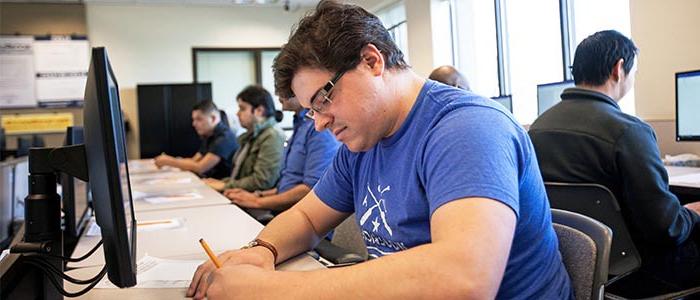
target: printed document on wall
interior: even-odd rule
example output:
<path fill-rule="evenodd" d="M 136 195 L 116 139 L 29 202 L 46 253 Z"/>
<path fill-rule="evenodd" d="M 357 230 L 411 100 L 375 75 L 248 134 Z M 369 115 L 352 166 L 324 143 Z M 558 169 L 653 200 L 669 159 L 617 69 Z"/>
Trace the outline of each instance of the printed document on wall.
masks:
<path fill-rule="evenodd" d="M 83 100 L 89 62 L 90 47 L 86 38 L 79 38 L 67 36 L 53 36 L 46 38 L 36 38 L 34 44 L 36 80 L 36 96 L 40 105 L 47 106 L 69 102 Z"/>
<path fill-rule="evenodd" d="M 35 75 L 33 49 L 34 38 L 31 36 L 13 36 L 11 37 L 0 37 L 0 69 L 0 107 L 6 108 L 13 107 L 29 107 L 36 106 L 35 85 Z"/>

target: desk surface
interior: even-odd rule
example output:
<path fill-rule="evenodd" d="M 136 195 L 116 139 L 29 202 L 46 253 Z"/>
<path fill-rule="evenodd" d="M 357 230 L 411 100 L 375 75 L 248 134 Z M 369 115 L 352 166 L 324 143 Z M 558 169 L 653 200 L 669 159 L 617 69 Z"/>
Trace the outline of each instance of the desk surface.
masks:
<path fill-rule="evenodd" d="M 126 289 L 94 289 L 79 298 L 82 299 L 109 300 L 154 299 L 185 299 L 185 288 L 163 288 L 157 289 L 135 288 L 128 288 Z M 307 255 L 303 254 L 286 261 L 275 267 L 279 270 L 288 271 L 304 271 L 324 268 L 319 262 Z M 76 278 L 90 278 L 99 273 L 102 267 L 92 267 L 73 270 L 67 273 Z M 68 291 L 75 292 L 81 288 L 69 282 L 65 281 L 64 286 Z M 186 257 L 185 259 L 193 259 L 193 257 Z M 205 259 L 203 256 L 198 258 Z"/>
<path fill-rule="evenodd" d="M 167 172 L 147 173 L 130 175 L 131 188 L 134 199 L 133 203 L 135 212 L 155 211 L 160 210 L 203 206 L 216 205 L 223 205 L 230 204 L 230 201 L 218 192 L 208 187 L 194 174 L 189 172 L 173 171 L 165 171 Z M 176 194 L 178 193 L 195 193 L 201 195 L 201 198 L 195 199 L 179 200 L 156 204 L 146 201 L 138 195 L 147 194 L 151 196 L 159 196 L 165 194 Z"/>
<path fill-rule="evenodd" d="M 669 176 L 669 185 L 671 186 L 689 188 L 696 188 L 700 189 L 700 168 L 694 167 L 688 167 L 666 166 L 667 171 Z"/>
<path fill-rule="evenodd" d="M 239 248 L 257 236 L 263 226 L 235 205 L 225 205 L 221 206 L 209 206 L 142 212 L 137 213 L 136 217 L 139 222 L 177 218 L 182 220 L 184 224 L 181 228 L 157 230 L 153 231 L 141 230 L 137 232 L 137 260 L 148 254 L 155 257 L 166 258 L 172 258 L 195 254 L 203 254 L 203 250 L 198 242 L 199 238 L 204 238 L 215 252 Z M 73 256 L 77 257 L 93 248 L 102 237 L 83 235 L 75 249 Z M 99 250 L 82 262 L 67 264 L 71 268 L 77 268 L 104 265 L 103 250 Z"/>

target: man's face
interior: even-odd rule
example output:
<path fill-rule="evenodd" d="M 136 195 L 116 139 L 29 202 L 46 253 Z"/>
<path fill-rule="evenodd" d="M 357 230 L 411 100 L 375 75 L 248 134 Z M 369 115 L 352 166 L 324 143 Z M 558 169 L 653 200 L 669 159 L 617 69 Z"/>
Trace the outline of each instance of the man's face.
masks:
<path fill-rule="evenodd" d="M 343 143 L 353 152 L 367 151 L 378 143 L 387 133 L 391 129 L 386 117 L 388 111 L 387 104 L 378 94 L 382 78 L 372 75 L 366 65 L 360 64 L 357 68 L 347 71 L 338 80 L 328 96 L 332 102 L 327 105 L 324 111 L 315 113 L 315 125 L 317 132 L 328 128 L 337 140 Z M 305 67 L 296 72 L 292 81 L 292 89 L 300 104 L 305 108 L 311 108 L 311 98 L 336 74 L 323 70 Z M 318 106 L 321 100 L 317 99 L 314 105 Z"/>
<path fill-rule="evenodd" d="M 215 117 L 211 114 L 205 113 L 200 110 L 193 110 L 191 115 L 192 117 L 192 125 L 199 136 L 206 137 L 211 135 L 214 129 L 216 124 L 214 123 Z"/>
<path fill-rule="evenodd" d="M 255 124 L 255 118 L 252 105 L 239 99 L 237 101 L 239 108 L 237 115 L 239 119 L 241 126 L 249 130 L 252 129 Z"/>

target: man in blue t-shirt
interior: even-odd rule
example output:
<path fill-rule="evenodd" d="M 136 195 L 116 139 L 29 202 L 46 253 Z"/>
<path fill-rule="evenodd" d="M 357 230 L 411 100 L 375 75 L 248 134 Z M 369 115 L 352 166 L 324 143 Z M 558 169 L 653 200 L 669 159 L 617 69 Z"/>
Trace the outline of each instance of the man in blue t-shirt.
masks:
<path fill-rule="evenodd" d="M 317 130 L 329 129 L 343 144 L 331 166 L 311 192 L 293 207 L 277 217 L 245 249 L 226 252 L 219 256 L 225 266 L 216 270 L 212 263 L 204 263 L 196 272 L 187 294 L 194 297 L 215 299 L 233 294 L 258 298 L 318 298 L 341 297 L 363 299 L 388 298 L 571 299 L 573 295 L 569 277 L 560 258 L 557 238 L 551 224 L 551 214 L 533 148 L 526 133 L 499 104 L 474 94 L 419 77 L 410 68 L 379 19 L 359 7 L 321 0 L 314 13 L 303 18 L 274 62 L 276 91 L 282 96 L 296 96 L 304 107 L 310 108 L 308 116 L 313 119 Z M 274 265 L 311 248 L 321 237 L 354 211 L 372 260 L 351 267 L 305 272 L 273 272 Z"/>
<path fill-rule="evenodd" d="M 314 131 L 313 121 L 305 119 L 306 110 L 301 106 L 296 98 L 282 98 L 280 100 L 283 110 L 294 112 L 293 129 L 293 134 L 285 144 L 281 175 L 276 188 L 262 191 L 256 191 L 252 193 L 240 188 L 225 190 L 224 195 L 237 205 L 246 208 L 270 210 L 276 213 L 283 211 L 289 208 L 311 191 L 331 163 L 337 151 L 339 144 L 332 136 L 328 130 Z"/>

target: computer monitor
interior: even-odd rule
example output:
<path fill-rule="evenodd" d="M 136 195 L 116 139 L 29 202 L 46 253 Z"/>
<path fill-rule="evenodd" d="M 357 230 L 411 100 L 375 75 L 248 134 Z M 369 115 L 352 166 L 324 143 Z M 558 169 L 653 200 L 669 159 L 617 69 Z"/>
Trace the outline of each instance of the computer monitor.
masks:
<path fill-rule="evenodd" d="M 557 82 L 537 85 L 537 94 L 538 112 L 538 116 L 540 115 L 553 106 L 557 103 L 561 101 L 561 94 L 566 88 L 570 88 L 575 86 L 574 81 L 563 81 L 561 82 Z"/>
<path fill-rule="evenodd" d="M 13 221 L 13 181 L 14 163 L 10 160 L 0 162 L 0 249 L 4 249 L 8 245 Z"/>
<path fill-rule="evenodd" d="M 14 196 L 13 205 L 13 219 L 17 221 L 25 220 L 25 198 L 29 193 L 29 185 L 28 181 L 29 175 L 29 164 L 27 156 L 21 158 L 17 158 L 14 168 L 13 181 L 13 198 Z"/>
<path fill-rule="evenodd" d="M 90 216 L 89 210 L 88 193 L 88 183 L 65 173 L 61 173 L 62 199 L 65 229 L 64 233 L 66 237 L 75 238 L 79 237 L 87 220 Z M 66 137 L 64 143 L 65 146 L 84 144 L 83 132 L 83 128 L 78 126 L 69 126 L 66 131 Z"/>
<path fill-rule="evenodd" d="M 108 279 L 118 287 L 128 287 L 136 284 L 136 267 L 135 263 L 136 247 L 136 222 L 134 216 L 128 171 L 126 147 L 120 104 L 118 86 L 105 49 L 99 47 L 92 49 L 92 56 L 85 90 L 84 105 L 84 137 L 89 177 L 89 184 L 92 195 L 96 221 L 101 230 L 105 260 L 108 270 Z"/>
<path fill-rule="evenodd" d="M 6 149 L 6 138 L 5 129 L 1 127 L 0 128 L 0 151 L 4 152 Z M 0 157 L 0 161 L 1 160 L 4 158 Z"/>
<path fill-rule="evenodd" d="M 676 99 L 676 141 L 700 141 L 700 108 L 700 69 L 693 71 L 675 73 Z"/>
<path fill-rule="evenodd" d="M 512 96 L 510 95 L 504 95 L 490 98 L 502 105 L 512 113 L 513 112 L 512 105 Z"/>

